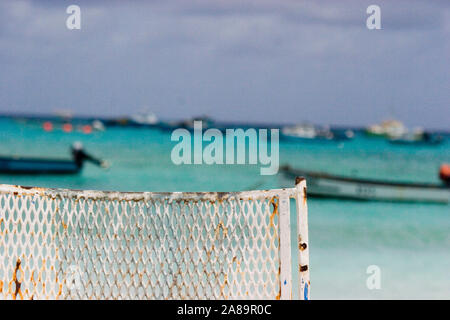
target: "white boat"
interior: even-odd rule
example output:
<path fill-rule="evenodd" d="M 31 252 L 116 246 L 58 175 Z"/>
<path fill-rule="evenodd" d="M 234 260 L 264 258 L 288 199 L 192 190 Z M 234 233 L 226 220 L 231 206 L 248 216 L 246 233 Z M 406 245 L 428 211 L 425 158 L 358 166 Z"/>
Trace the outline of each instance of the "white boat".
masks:
<path fill-rule="evenodd" d="M 321 127 L 306 123 L 307 124 L 303 124 L 291 126 L 286 126 L 281 129 L 281 138 L 285 140 L 296 142 L 297 141 L 317 141 L 336 141 L 349 140 L 354 137 L 354 132 L 348 128 L 347 130 L 337 129 L 332 130 L 327 126 Z"/>
<path fill-rule="evenodd" d="M 155 125 L 158 123 L 158 119 L 156 115 L 153 113 L 149 111 L 144 111 L 137 114 L 131 116 L 131 120 L 137 124 L 142 125 Z"/>
<path fill-rule="evenodd" d="M 404 124 L 398 121 L 394 120 L 387 120 L 379 124 L 372 125 L 368 127 L 365 131 L 367 135 L 372 136 L 378 136 L 383 137 L 396 138 L 408 133 L 408 129 L 404 125 Z"/>
<path fill-rule="evenodd" d="M 282 135 L 288 137 L 306 139 L 314 139 L 317 137 L 317 133 L 316 129 L 313 125 L 309 124 L 301 124 L 303 125 L 287 126 L 282 128 L 281 131 Z"/>
<path fill-rule="evenodd" d="M 92 128 L 97 131 L 105 131 L 105 127 L 103 123 L 99 120 L 94 120 L 92 123 Z"/>
<path fill-rule="evenodd" d="M 424 131 L 414 131 L 416 132 L 409 133 L 396 138 L 389 139 L 388 141 L 393 144 L 406 145 L 410 145 L 410 146 L 414 145 L 425 146 L 429 145 L 429 146 L 441 144 L 444 140 L 442 136 L 434 134 L 429 133 Z"/>
<path fill-rule="evenodd" d="M 351 199 L 358 200 L 388 201 L 405 202 L 422 202 L 449 203 L 450 199 L 450 184 L 447 183 L 439 184 L 397 182 L 382 181 L 376 180 L 345 177 L 332 175 L 325 173 L 307 171 L 298 169 L 294 169 L 288 166 L 284 166 L 279 170 L 289 178 L 300 176 L 306 177 L 308 191 L 308 195 L 318 197 Z"/>

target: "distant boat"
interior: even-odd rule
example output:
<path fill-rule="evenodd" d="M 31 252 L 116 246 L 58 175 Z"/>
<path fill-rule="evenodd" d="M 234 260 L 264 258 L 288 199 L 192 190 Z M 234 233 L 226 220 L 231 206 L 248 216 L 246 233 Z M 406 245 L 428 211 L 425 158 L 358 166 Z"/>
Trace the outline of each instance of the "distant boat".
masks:
<path fill-rule="evenodd" d="M 318 133 L 315 127 L 311 124 L 300 124 L 302 125 L 287 126 L 282 128 L 281 131 L 282 137 L 290 139 L 313 139 L 317 138 L 318 134 Z"/>
<path fill-rule="evenodd" d="M 404 124 L 398 121 L 394 120 L 387 120 L 379 124 L 372 125 L 365 129 L 365 133 L 369 136 L 381 137 L 396 138 L 408 133 L 408 129 L 404 125 Z"/>
<path fill-rule="evenodd" d="M 91 162 L 99 166 L 105 167 L 107 166 L 106 162 L 97 159 L 85 152 L 80 143 L 75 143 L 72 147 L 71 151 L 72 153 L 72 160 L 49 159 L 12 157 L 0 157 L 0 173 L 3 174 L 74 174 L 78 173 L 82 170 L 84 162 L 87 161 Z"/>
<path fill-rule="evenodd" d="M 223 128 L 217 128 L 217 123 L 209 117 L 205 116 L 200 116 L 198 117 L 190 118 L 185 120 L 177 121 L 171 120 L 173 121 L 161 121 L 155 126 L 159 129 L 163 131 L 172 131 L 180 128 L 185 129 L 189 131 L 194 131 L 194 121 L 202 121 L 202 130 L 206 130 L 210 128 L 216 128 L 220 130 Z"/>
<path fill-rule="evenodd" d="M 130 120 L 136 124 L 140 125 L 149 126 L 153 126 L 157 124 L 158 124 L 158 120 L 157 116 L 154 113 L 147 111 L 139 113 L 138 113 L 132 116 L 131 116 Z"/>
<path fill-rule="evenodd" d="M 354 138 L 355 134 L 353 130 L 349 129 L 331 129 L 331 132 L 332 130 L 334 140 L 350 140 Z"/>
<path fill-rule="evenodd" d="M 92 123 L 92 128 L 97 131 L 105 131 L 105 126 L 103 122 L 99 120 L 94 120 Z"/>
<path fill-rule="evenodd" d="M 285 140 L 292 141 L 303 141 L 322 140 L 335 141 L 348 140 L 353 138 L 354 134 L 352 130 L 332 130 L 326 127 L 318 127 L 311 124 L 299 124 L 301 125 L 286 126 L 281 129 L 281 138 Z"/>
<path fill-rule="evenodd" d="M 406 145 L 416 146 L 417 145 L 421 146 L 428 145 L 436 145 L 441 144 L 444 140 L 442 136 L 433 134 L 426 132 L 415 132 L 413 133 L 408 133 L 396 138 L 389 139 L 389 142 L 393 144 Z"/>
<path fill-rule="evenodd" d="M 191 131 L 194 130 L 194 122 L 199 121 L 203 122 L 202 123 L 202 129 L 205 130 L 209 128 L 211 128 L 215 126 L 215 124 L 214 120 L 207 116 L 199 116 L 191 119 L 183 120 L 177 123 L 176 126 L 182 128 L 184 128 Z"/>
<path fill-rule="evenodd" d="M 443 178 L 441 168 L 441 178 L 445 182 L 441 184 L 394 182 L 369 179 L 365 179 L 337 176 L 325 173 L 294 169 L 288 166 L 284 166 L 280 170 L 284 175 L 290 178 L 294 178 L 298 176 L 302 176 L 306 178 L 308 195 L 316 197 L 335 198 L 362 200 L 405 202 L 423 202 L 448 203 L 450 199 L 450 190 L 449 177 Z M 447 168 L 447 176 L 449 170 Z"/>

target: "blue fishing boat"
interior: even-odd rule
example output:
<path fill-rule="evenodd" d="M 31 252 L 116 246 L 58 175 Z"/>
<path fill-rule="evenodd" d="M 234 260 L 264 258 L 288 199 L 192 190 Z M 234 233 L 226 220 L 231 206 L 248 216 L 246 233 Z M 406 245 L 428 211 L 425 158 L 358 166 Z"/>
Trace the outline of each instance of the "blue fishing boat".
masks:
<path fill-rule="evenodd" d="M 68 160 L 57 159 L 35 158 L 9 157 L 0 157 L 0 173 L 3 174 L 77 174 L 83 169 L 84 162 L 88 161 L 94 164 L 102 167 L 106 167 L 107 163 L 88 154 L 84 151 L 80 143 L 74 143 L 71 149 L 72 159 Z"/>

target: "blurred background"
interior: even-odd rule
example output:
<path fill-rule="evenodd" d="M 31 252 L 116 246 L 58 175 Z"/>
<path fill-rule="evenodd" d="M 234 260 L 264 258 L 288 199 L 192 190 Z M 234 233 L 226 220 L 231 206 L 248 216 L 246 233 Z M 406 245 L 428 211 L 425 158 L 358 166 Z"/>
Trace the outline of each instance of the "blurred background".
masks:
<path fill-rule="evenodd" d="M 429 299 L 450 297 L 450 226 L 447 184 L 438 176 L 441 165 L 450 162 L 449 123 L 449 62 L 450 3 L 446 1 L 380 1 L 382 30 L 368 30 L 366 25 L 368 1 L 252 1 L 76 1 L 11 1 L 0 2 L 0 183 L 52 187 L 131 191 L 229 191 L 289 187 L 293 186 L 292 172 L 281 170 L 276 176 L 260 176 L 260 165 L 173 165 L 169 154 L 176 143 L 171 141 L 171 132 L 180 126 L 191 131 L 194 118 L 203 120 L 206 128 L 280 128 L 280 164 L 295 170 L 384 183 L 412 184 L 447 192 L 447 202 L 371 199 L 370 195 L 363 201 L 351 200 L 339 193 L 308 199 L 310 239 L 312 298 Z M 88 163 L 79 168 L 69 147 L 79 140 L 87 154 L 110 163 L 107 169 Z M 68 30 L 66 8 L 73 3 L 81 7 L 81 30 Z M 381 272 L 381 290 L 369 290 L 366 285 L 368 265 L 379 265 Z M 56 166 L 67 166 L 68 174 L 51 174 L 39 171 L 43 164 L 49 170 Z M 38 173 L 19 173 L 11 167 L 29 165 Z"/>

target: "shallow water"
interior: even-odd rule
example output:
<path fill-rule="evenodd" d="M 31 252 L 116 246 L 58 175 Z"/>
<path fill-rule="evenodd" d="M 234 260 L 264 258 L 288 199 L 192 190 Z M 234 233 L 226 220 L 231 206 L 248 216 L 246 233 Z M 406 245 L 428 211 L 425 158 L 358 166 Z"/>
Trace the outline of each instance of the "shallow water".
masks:
<path fill-rule="evenodd" d="M 450 205 L 388 203 L 384 202 L 359 202 L 308 198 L 309 212 L 312 298 L 351 298 L 355 299 L 374 298 L 450 298 Z M 1 155 L 11 155 L 70 158 L 69 147 L 76 140 L 82 141 L 87 151 L 110 161 L 111 167 L 105 171 L 87 163 L 81 175 L 69 176 L 14 176 L 0 175 L 0 183 L 52 187 L 131 191 L 233 191 L 260 188 L 291 187 L 293 182 L 281 176 L 260 176 L 260 165 L 175 165 L 171 162 L 170 153 L 175 143 L 170 141 L 170 134 L 156 130 L 132 128 L 109 128 L 104 132 L 97 132 L 87 135 L 81 133 L 45 132 L 37 125 L 0 118 Z M 341 143 L 326 142 L 280 143 L 280 163 L 302 168 L 352 176 L 394 180 L 438 183 L 437 169 L 442 162 L 450 162 L 450 144 L 448 139 L 443 145 L 419 148 L 391 145 L 383 140 L 365 137 L 360 133 L 353 141 Z M 381 270 L 381 290 L 369 290 L 366 285 L 366 270 L 369 265 L 378 265 Z"/>

